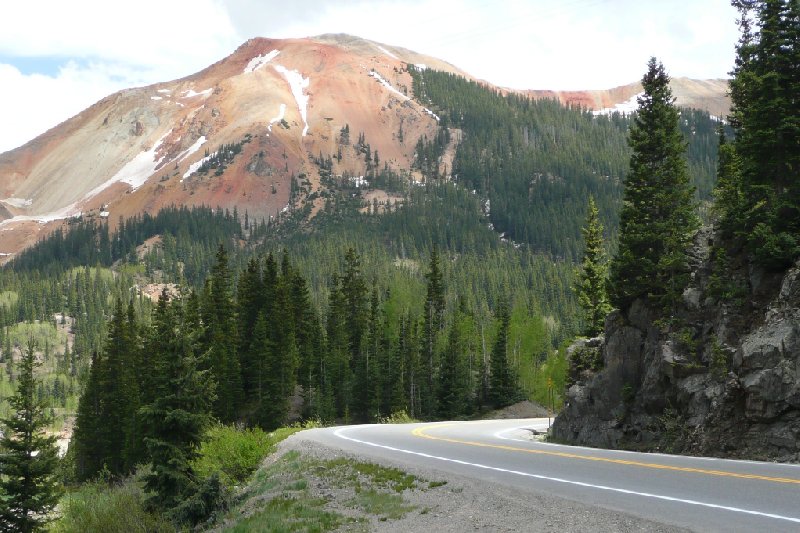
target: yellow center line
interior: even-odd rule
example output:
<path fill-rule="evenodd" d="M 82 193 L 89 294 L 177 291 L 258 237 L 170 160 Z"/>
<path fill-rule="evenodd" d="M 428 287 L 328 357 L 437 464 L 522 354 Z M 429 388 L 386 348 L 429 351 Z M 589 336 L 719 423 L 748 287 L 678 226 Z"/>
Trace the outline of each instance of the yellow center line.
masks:
<path fill-rule="evenodd" d="M 412 435 L 432 440 L 479 447 L 565 458 L 616 464 L 646 468 L 735 478 L 748 479 L 790 484 L 800 484 L 800 479 L 777 477 L 773 477 L 716 470 L 666 465 L 662 464 L 609 458 L 563 452 L 524 448 L 507 445 L 493 444 L 442 437 L 430 435 L 426 431 L 437 428 L 443 428 L 457 425 L 459 424 L 439 424 L 416 428 L 412 431 Z"/>

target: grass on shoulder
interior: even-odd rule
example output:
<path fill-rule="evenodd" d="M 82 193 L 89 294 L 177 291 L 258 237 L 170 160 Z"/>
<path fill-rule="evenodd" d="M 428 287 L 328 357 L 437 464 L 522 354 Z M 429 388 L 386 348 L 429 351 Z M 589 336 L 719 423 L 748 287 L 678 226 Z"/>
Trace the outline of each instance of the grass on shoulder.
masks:
<path fill-rule="evenodd" d="M 410 504 L 404 496 L 409 491 L 423 491 L 442 486 L 445 482 L 429 482 L 398 469 L 345 458 L 326 460 L 292 451 L 287 453 L 271 464 L 263 466 L 256 472 L 249 486 L 241 493 L 237 504 L 227 518 L 227 531 L 239 533 L 248 532 L 285 532 L 293 531 L 320 533 L 344 527 L 347 531 L 369 531 L 370 520 L 383 521 L 399 519 L 414 511 L 424 513 L 429 510 Z"/>

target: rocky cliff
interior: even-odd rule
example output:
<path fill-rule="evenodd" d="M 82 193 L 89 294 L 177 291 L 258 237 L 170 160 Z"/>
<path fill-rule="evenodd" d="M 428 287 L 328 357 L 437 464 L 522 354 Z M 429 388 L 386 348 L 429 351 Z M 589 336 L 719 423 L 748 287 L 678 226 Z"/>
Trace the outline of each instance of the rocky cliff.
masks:
<path fill-rule="evenodd" d="M 675 315 L 659 321 L 643 301 L 636 301 L 626 313 L 615 311 L 607 317 L 603 337 L 579 341 L 570 347 L 570 384 L 564 409 L 553 425 L 553 436 L 557 440 L 584 445 L 764 459 L 800 460 L 800 262 L 785 273 L 768 273 L 750 264 L 741 250 L 726 250 L 718 235 L 707 229 L 698 234 L 692 256 L 692 282 L 685 292 L 681 308 Z"/>

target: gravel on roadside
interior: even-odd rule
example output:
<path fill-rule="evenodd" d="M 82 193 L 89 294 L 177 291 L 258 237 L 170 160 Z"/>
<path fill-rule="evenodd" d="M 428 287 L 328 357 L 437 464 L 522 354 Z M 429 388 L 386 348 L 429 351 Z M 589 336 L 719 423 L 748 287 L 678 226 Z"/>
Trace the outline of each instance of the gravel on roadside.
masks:
<path fill-rule="evenodd" d="M 542 492 L 518 493 L 504 486 L 427 468 L 411 467 L 404 463 L 358 457 L 350 453 L 304 438 L 302 432 L 291 436 L 280 444 L 274 457 L 293 450 L 325 460 L 347 457 L 401 469 L 420 478 L 434 482 L 446 482 L 446 485 L 433 489 L 404 491 L 403 495 L 407 502 L 417 508 L 401 519 L 390 521 L 373 520 L 370 529 L 377 532 L 426 532 L 459 533 L 471 531 L 558 532 L 651 532 L 662 533 L 688 530 L 654 522 L 625 513 L 579 503 Z"/>

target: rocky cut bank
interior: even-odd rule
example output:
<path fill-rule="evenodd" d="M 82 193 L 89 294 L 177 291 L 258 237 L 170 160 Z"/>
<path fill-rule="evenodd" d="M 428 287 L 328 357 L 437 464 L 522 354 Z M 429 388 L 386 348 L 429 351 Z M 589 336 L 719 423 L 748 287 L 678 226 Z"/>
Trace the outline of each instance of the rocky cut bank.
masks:
<path fill-rule="evenodd" d="M 749 263 L 743 250 L 726 250 L 718 235 L 706 228 L 697 235 L 692 253 L 692 279 L 678 312 L 668 319 L 654 320 L 655 313 L 641 299 L 634 302 L 626 313 L 614 311 L 606 318 L 604 336 L 581 340 L 569 347 L 570 364 L 569 387 L 563 411 L 553 423 L 553 437 L 559 441 L 592 446 L 790 461 L 800 460 L 800 307 L 800 262 L 784 273 L 770 273 Z"/>

